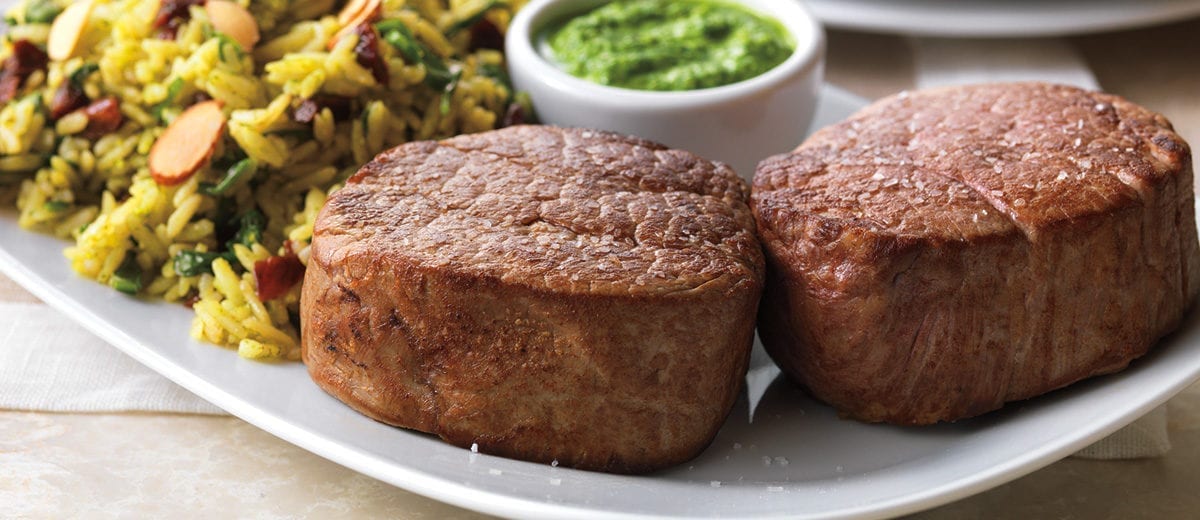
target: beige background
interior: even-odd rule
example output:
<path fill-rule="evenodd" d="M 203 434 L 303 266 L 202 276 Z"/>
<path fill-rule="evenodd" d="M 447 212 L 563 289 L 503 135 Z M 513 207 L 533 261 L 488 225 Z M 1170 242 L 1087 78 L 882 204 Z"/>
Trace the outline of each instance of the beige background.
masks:
<path fill-rule="evenodd" d="M 301 450 L 235 418 L 160 414 L 51 414 L 0 410 L 0 518 L 127 517 L 211 518 L 215 517 L 414 518 L 481 518 L 476 514 L 426 499 L 345 469 Z M 1169 403 L 1174 450 L 1164 458 L 1127 461 L 1064 460 L 997 489 L 915 516 L 936 519 L 983 518 L 1196 518 L 1200 513 L 1200 386 L 1193 386 Z M 1200 143 L 1200 20 L 1149 30 L 1130 31 L 1072 39 L 1106 89 L 1166 114 L 1189 142 Z M 904 39 L 833 31 L 830 35 L 828 81 L 873 99 L 912 86 L 912 56 Z M 38 301 L 7 279 L 0 277 L 0 301 Z"/>

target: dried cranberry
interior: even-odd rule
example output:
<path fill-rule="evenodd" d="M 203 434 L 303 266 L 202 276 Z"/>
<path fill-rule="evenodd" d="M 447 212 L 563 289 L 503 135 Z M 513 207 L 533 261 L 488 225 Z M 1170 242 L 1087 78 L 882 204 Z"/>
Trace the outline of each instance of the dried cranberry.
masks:
<path fill-rule="evenodd" d="M 501 128 L 522 125 L 527 122 L 524 106 L 519 103 L 514 102 L 509 104 L 501 123 Z"/>
<path fill-rule="evenodd" d="M 472 52 L 481 49 L 504 50 L 505 39 L 504 35 L 495 24 L 486 19 L 482 19 L 470 27 L 470 42 L 469 47 Z"/>
<path fill-rule="evenodd" d="M 318 94 L 301 102 L 293 111 L 293 118 L 296 122 L 309 124 L 322 109 L 329 108 L 336 122 L 350 118 L 352 98 L 334 95 Z"/>
<path fill-rule="evenodd" d="M 152 27 L 159 29 L 158 34 L 159 39 L 174 40 L 178 30 L 184 23 L 190 19 L 190 13 L 189 8 L 194 5 L 204 5 L 207 0 L 162 0 L 160 7 Z"/>
<path fill-rule="evenodd" d="M 306 124 L 311 123 L 320 111 L 322 107 L 312 99 L 304 99 L 293 111 L 293 118 L 296 122 Z"/>
<path fill-rule="evenodd" d="M 194 5 L 204 5 L 206 0 L 163 0 L 152 27 L 160 28 L 168 25 L 172 19 L 179 18 L 185 20 L 190 19 L 190 13 L 189 8 Z"/>
<path fill-rule="evenodd" d="M 371 23 L 364 22 L 356 27 L 354 33 L 360 36 L 354 50 L 357 63 L 370 71 L 376 82 L 385 87 L 389 85 L 389 74 L 387 65 L 379 51 L 379 37 Z"/>

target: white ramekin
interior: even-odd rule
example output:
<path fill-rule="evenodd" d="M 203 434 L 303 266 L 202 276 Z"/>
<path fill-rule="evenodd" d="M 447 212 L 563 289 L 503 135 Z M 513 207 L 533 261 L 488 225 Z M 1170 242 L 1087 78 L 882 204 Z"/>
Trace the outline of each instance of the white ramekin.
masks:
<path fill-rule="evenodd" d="M 506 52 L 514 88 L 529 93 L 542 123 L 608 130 L 642 137 L 730 164 L 749 181 L 758 162 L 766 157 L 791 150 L 801 143 L 814 112 L 823 75 L 824 35 L 821 27 L 799 0 L 735 0 L 756 11 L 779 20 L 795 39 L 796 49 L 786 61 L 762 75 L 740 82 L 715 88 L 675 92 L 642 91 L 604 86 L 572 76 L 554 65 L 538 52 L 536 40 L 549 25 L 589 10 L 610 0 L 535 0 L 523 8 L 512 21 L 506 40 Z"/>

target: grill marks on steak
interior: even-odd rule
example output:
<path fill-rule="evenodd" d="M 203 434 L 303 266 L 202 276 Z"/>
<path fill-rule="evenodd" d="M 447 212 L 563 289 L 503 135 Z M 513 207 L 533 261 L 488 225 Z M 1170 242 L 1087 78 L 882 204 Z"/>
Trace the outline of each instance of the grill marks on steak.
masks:
<path fill-rule="evenodd" d="M 583 292 L 655 292 L 691 290 L 719 277 L 744 276 L 754 268 L 738 258 L 754 258 L 751 215 L 734 209 L 748 196 L 748 189 L 727 171 L 690 154 L 601 132 L 515 127 L 516 138 L 503 142 L 467 135 L 440 143 L 419 143 L 398 148 L 364 167 L 351 181 L 362 186 L 332 202 L 339 223 L 326 227 L 334 233 L 340 226 L 397 217 L 396 226 L 361 230 L 430 266 L 456 264 L 476 275 L 491 276 L 509 283 L 564 286 Z M 412 175 L 403 187 L 388 186 L 384 169 Z M 599 269 L 585 280 L 578 276 L 579 271 Z"/>
<path fill-rule="evenodd" d="M 795 152 L 760 164 L 752 200 L 772 268 L 760 325 L 766 345 L 786 369 L 818 395 L 853 416 L 874 421 L 925 423 L 973 416 L 1092 375 L 1119 370 L 1176 325 L 1197 289 L 1197 259 L 1189 152 L 1164 118 L 1117 97 L 1042 83 L 951 88 L 898 96 L 876 103 L 843 123 L 820 131 Z"/>

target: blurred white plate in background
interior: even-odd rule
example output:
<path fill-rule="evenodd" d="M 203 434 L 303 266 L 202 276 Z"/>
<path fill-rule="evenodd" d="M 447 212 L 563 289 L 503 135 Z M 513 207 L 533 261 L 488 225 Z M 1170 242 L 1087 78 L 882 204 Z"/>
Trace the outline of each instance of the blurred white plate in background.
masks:
<path fill-rule="evenodd" d="M 1194 0 L 806 0 L 807 5 L 822 22 L 831 27 L 864 31 L 926 36 L 975 37 L 1007 37 L 1058 36 L 1143 27 L 1200 16 L 1200 1 Z"/>

